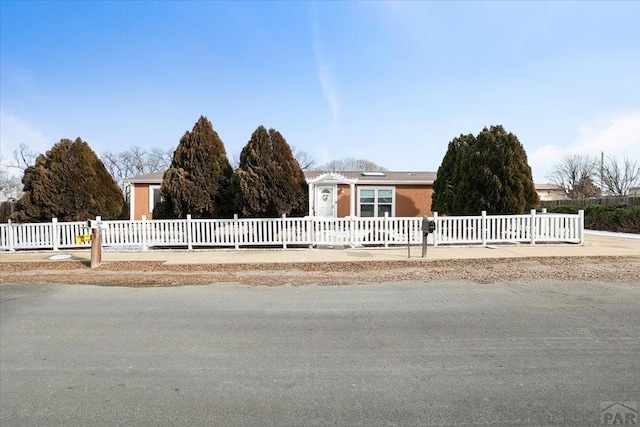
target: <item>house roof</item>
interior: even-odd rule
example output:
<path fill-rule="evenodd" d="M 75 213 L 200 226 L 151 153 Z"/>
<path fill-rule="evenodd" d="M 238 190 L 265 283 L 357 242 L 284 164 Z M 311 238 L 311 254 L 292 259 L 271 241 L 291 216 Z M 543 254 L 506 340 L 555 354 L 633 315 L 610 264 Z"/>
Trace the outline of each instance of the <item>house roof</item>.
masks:
<path fill-rule="evenodd" d="M 408 185 L 429 184 L 433 184 L 436 178 L 436 172 L 391 171 L 373 172 L 351 171 L 340 171 L 333 173 L 333 176 L 339 175 L 349 180 L 356 180 L 360 184 L 403 184 Z M 130 183 L 137 184 L 161 184 L 163 178 L 164 172 L 153 173 L 136 176 L 126 180 Z M 305 178 L 309 181 L 316 179 L 325 174 L 330 180 L 332 172 L 320 171 L 304 171 Z M 563 189 L 559 185 L 546 183 L 548 184 L 535 184 L 536 191 L 550 191 L 554 190 L 559 191 Z"/>
<path fill-rule="evenodd" d="M 547 183 L 545 184 L 535 184 L 535 190 L 538 191 L 563 191 L 562 187 L 556 184 Z"/>
<path fill-rule="evenodd" d="M 358 171 L 339 171 L 335 173 L 349 180 L 356 180 L 360 184 L 432 184 L 436 177 L 436 172 L 430 172 L 394 171 L 368 172 Z M 321 177 L 323 175 L 330 175 L 330 172 L 322 171 L 304 171 L 307 181 Z"/>
<path fill-rule="evenodd" d="M 357 180 L 358 183 L 363 184 L 432 184 L 436 177 L 436 172 L 412 172 L 408 171 L 404 172 L 393 171 L 373 172 L 351 171 L 341 171 L 335 173 L 349 180 Z M 137 184 L 162 184 L 163 172 L 140 175 L 126 180 L 130 183 Z M 304 171 L 307 181 L 327 175 L 331 172 L 318 171 Z"/>
<path fill-rule="evenodd" d="M 157 184 L 161 184 L 163 179 L 164 172 L 158 172 L 156 173 L 144 174 L 127 179 L 126 181 L 130 183 L 140 183 Z"/>

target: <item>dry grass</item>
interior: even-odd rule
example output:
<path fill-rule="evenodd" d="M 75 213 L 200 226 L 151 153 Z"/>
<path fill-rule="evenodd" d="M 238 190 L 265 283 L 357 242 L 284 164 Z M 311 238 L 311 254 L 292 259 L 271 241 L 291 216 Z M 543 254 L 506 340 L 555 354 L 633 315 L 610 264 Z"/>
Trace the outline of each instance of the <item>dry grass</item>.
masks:
<path fill-rule="evenodd" d="M 467 260 L 384 261 L 363 261 L 334 263 L 232 264 L 167 265 L 160 262 L 114 262 L 106 263 L 96 269 L 90 269 L 86 264 L 76 261 L 13 263 L 0 263 L 0 283 L 53 283 L 86 284 L 109 286 L 151 287 L 195 285 L 218 283 L 232 283 L 255 286 L 302 285 L 339 285 L 405 281 L 462 280 L 480 283 L 535 280 L 591 281 L 640 283 L 640 257 L 590 257 L 550 258 L 477 259 Z"/>

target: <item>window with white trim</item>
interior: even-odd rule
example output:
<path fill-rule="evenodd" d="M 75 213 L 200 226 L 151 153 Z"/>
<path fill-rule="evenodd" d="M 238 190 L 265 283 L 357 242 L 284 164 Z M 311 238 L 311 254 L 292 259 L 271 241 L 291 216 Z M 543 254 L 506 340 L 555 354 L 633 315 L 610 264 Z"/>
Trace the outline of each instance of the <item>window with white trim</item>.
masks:
<path fill-rule="evenodd" d="M 358 189 L 358 215 L 361 217 L 384 217 L 386 212 L 390 217 L 394 216 L 395 208 L 395 187 L 362 187 Z"/>
<path fill-rule="evenodd" d="M 160 188 L 162 188 L 158 185 L 150 185 L 149 188 L 149 212 L 153 212 L 154 208 L 155 208 L 156 204 L 160 203 L 162 200 Z"/>

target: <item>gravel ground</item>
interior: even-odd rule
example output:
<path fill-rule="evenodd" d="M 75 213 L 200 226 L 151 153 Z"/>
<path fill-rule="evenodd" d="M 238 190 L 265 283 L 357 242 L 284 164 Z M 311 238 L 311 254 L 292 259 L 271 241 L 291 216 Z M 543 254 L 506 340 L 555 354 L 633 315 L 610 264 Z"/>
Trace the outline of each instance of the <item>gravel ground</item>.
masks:
<path fill-rule="evenodd" d="M 538 258 L 406 261 L 319 263 L 165 265 L 161 262 L 110 262 L 92 270 L 83 262 L 71 261 L 16 263 L 0 263 L 0 283 L 58 283 L 137 287 L 161 287 L 223 283 L 229 283 L 253 286 L 304 285 L 335 285 L 409 281 L 450 280 L 464 280 L 477 283 L 541 280 L 616 282 L 640 283 L 640 257 L 596 257 Z"/>

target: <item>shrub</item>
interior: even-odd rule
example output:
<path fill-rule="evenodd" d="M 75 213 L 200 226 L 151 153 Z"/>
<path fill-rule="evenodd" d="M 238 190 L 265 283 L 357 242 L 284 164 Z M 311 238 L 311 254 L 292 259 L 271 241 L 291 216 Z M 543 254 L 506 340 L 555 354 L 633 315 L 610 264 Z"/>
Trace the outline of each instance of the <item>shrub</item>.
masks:
<path fill-rule="evenodd" d="M 585 228 L 593 230 L 640 234 L 640 206 L 633 207 L 623 206 L 588 205 L 584 208 L 585 214 Z M 561 213 L 574 214 L 578 212 L 579 208 L 574 206 L 558 206 L 547 209 L 548 213 Z"/>

